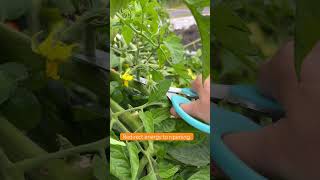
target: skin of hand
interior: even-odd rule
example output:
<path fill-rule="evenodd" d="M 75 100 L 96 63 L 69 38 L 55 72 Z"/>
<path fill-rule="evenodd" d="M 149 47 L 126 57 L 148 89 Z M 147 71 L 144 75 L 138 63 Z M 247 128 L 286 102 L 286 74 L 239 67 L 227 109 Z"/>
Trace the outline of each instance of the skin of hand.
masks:
<path fill-rule="evenodd" d="M 258 84 L 263 92 L 268 96 L 274 97 L 284 108 L 286 112 L 286 117 L 278 121 L 273 124 L 262 128 L 261 130 L 252 132 L 244 132 L 228 134 L 224 136 L 224 141 L 238 157 L 255 170 L 268 177 L 284 179 L 320 179 L 320 176 L 318 168 L 320 160 L 320 121 L 319 117 L 320 89 L 320 70 L 320 43 L 317 44 L 304 60 L 301 72 L 301 79 L 299 82 L 294 69 L 294 42 L 289 42 L 280 49 L 277 54 L 266 63 L 261 66 L 259 80 Z"/>
<path fill-rule="evenodd" d="M 203 84 L 202 80 L 202 76 L 198 76 L 195 81 L 193 81 L 192 85 L 192 89 L 197 92 L 198 96 L 199 94 L 199 99 L 195 100 L 188 104 L 182 104 L 181 106 L 184 111 L 191 116 L 210 124 L 210 77 L 207 78 L 204 82 Z M 177 117 L 178 117 L 178 115 L 173 108 L 170 109 L 171 114 Z"/>

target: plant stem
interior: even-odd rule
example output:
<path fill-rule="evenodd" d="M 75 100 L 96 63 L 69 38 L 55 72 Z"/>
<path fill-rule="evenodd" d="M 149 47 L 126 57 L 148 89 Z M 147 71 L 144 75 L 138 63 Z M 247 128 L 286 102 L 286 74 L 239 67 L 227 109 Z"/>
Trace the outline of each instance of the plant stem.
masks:
<path fill-rule="evenodd" d="M 150 106 L 158 105 L 162 106 L 160 105 L 164 105 L 165 104 L 160 102 L 157 102 L 153 103 L 149 103 L 143 104 L 143 105 L 128 109 L 124 110 L 118 112 L 113 114 L 113 117 L 117 117 L 123 114 L 124 113 L 138 110 L 142 111 L 144 109 Z"/>
<path fill-rule="evenodd" d="M 78 146 L 64 150 L 62 150 L 57 152 L 39 156 L 34 158 L 28 159 L 15 163 L 16 167 L 25 171 L 28 171 L 32 169 L 37 168 L 45 162 L 52 159 L 59 159 L 67 156 L 72 154 L 76 154 L 88 152 L 96 152 L 94 153 L 100 152 L 101 149 L 105 149 L 108 145 L 109 141 L 107 139 L 109 138 L 103 138 L 105 139 L 99 140 L 99 141 L 83 145 Z"/>
<path fill-rule="evenodd" d="M 148 162 L 148 158 L 144 155 L 140 160 L 139 165 L 139 167 L 137 175 L 138 178 L 142 176 L 141 175 L 144 169 Z"/>
<path fill-rule="evenodd" d="M 184 48 L 188 48 L 188 47 L 193 45 L 199 42 L 201 42 L 201 38 L 199 38 L 195 40 L 185 45 L 184 44 Z"/>
<path fill-rule="evenodd" d="M 33 158 L 39 156 L 43 156 L 49 154 L 41 148 L 27 137 L 19 130 L 15 127 L 8 121 L 4 118 L 0 116 L 0 145 L 1 147 L 9 158 L 11 160 L 14 162 L 28 158 Z M 39 171 L 39 169 L 35 169 L 26 173 L 35 180 L 44 180 L 42 179 L 51 180 L 66 180 L 64 179 L 73 180 L 91 180 L 90 177 L 92 177 L 91 172 L 89 172 L 84 169 L 79 170 L 74 168 L 70 166 L 62 160 L 58 159 L 54 159 L 43 163 L 42 169 L 44 167 L 49 174 L 44 174 Z"/>
<path fill-rule="evenodd" d="M 158 45 L 151 39 L 141 31 L 141 32 L 136 29 L 134 28 L 136 27 L 132 27 L 134 26 L 126 22 L 124 18 L 118 13 L 115 15 L 126 25 L 131 28 L 134 32 L 143 37 L 148 41 L 154 46 L 157 47 Z"/>
<path fill-rule="evenodd" d="M 138 128 L 142 125 L 141 121 L 137 118 L 133 118 L 132 114 L 130 112 L 126 112 L 119 116 L 119 120 L 123 122 L 130 130 L 134 130 Z M 110 99 L 110 107 L 112 110 L 112 111 L 116 113 L 116 112 L 123 111 L 124 109 L 112 99 Z"/>

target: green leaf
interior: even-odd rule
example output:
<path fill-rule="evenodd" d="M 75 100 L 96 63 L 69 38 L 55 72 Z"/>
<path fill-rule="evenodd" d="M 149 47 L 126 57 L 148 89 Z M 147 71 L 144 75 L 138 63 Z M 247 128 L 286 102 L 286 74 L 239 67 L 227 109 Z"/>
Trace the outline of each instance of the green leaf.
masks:
<path fill-rule="evenodd" d="M 116 145 L 121 146 L 126 146 L 126 144 L 124 142 L 116 140 L 117 139 L 111 138 L 110 139 L 110 143 L 111 145 L 115 145 L 118 146 Z"/>
<path fill-rule="evenodd" d="M 171 56 L 172 59 L 174 64 L 176 64 L 184 60 L 184 48 L 179 37 L 174 35 L 171 35 L 165 38 L 163 44 L 167 47 L 170 52 Z"/>
<path fill-rule="evenodd" d="M 157 51 L 158 61 L 159 66 L 162 67 L 171 55 L 169 49 L 164 45 L 160 45 L 160 47 Z"/>
<path fill-rule="evenodd" d="M 168 150 L 168 152 L 172 157 L 181 162 L 188 165 L 191 165 L 199 167 L 208 165 L 210 162 L 210 154 L 209 145 L 206 143 L 203 143 L 199 144 L 189 144 L 181 146 L 173 147 Z"/>
<path fill-rule="evenodd" d="M 11 96 L 14 91 L 16 87 L 16 83 L 12 78 L 8 77 L 8 75 L 4 72 L 0 70 L 0 105 L 4 102 Z"/>
<path fill-rule="evenodd" d="M 319 21 L 320 17 L 320 10 L 319 12 L 320 1 L 316 0 L 307 0 L 309 1 L 298 0 L 297 3 L 296 19 L 295 42 L 295 65 L 296 73 L 299 79 L 300 79 L 301 67 L 305 58 L 315 45 L 320 39 L 320 33 L 319 35 L 320 29 Z"/>
<path fill-rule="evenodd" d="M 156 109 L 151 109 L 150 112 L 152 113 L 152 117 L 155 125 L 156 124 L 161 123 L 162 121 L 167 119 L 171 116 L 170 111 L 168 108 L 154 108 Z"/>
<path fill-rule="evenodd" d="M 98 119 L 105 118 L 105 112 L 99 105 L 95 104 L 89 104 L 85 105 L 76 105 L 72 107 L 73 117 L 74 115 L 74 121 L 78 122 L 83 121 L 97 120 Z"/>
<path fill-rule="evenodd" d="M 71 0 L 55 0 L 50 2 L 53 2 L 56 7 L 60 10 L 61 14 L 71 14 L 75 12 L 75 7 L 73 5 Z"/>
<path fill-rule="evenodd" d="M 120 57 L 116 55 L 115 55 L 114 51 L 111 50 L 110 57 L 111 60 L 110 61 L 111 68 L 114 68 L 119 66 L 120 62 Z"/>
<path fill-rule="evenodd" d="M 140 0 L 140 4 L 142 8 L 144 8 L 148 2 L 150 0 Z"/>
<path fill-rule="evenodd" d="M 121 9 L 126 7 L 127 5 L 131 0 L 110 0 L 110 17 L 112 17 Z"/>
<path fill-rule="evenodd" d="M 131 171 L 131 178 L 132 180 L 136 180 L 138 172 L 139 166 L 139 155 L 138 157 L 139 151 L 135 143 L 134 142 L 130 142 L 130 144 L 129 142 L 127 148 L 129 152 L 130 161 Z"/>
<path fill-rule="evenodd" d="M 139 114 L 139 116 L 143 123 L 144 128 L 146 132 L 153 133 L 154 131 L 154 124 L 153 120 L 152 113 L 148 111 L 146 112 L 141 111 Z"/>
<path fill-rule="evenodd" d="M 147 176 L 145 176 L 139 180 L 157 180 L 156 174 L 154 172 L 150 172 Z"/>
<path fill-rule="evenodd" d="M 188 74 L 188 70 L 187 72 L 186 67 L 184 63 L 183 62 L 179 62 L 181 63 L 175 64 L 172 66 L 176 74 L 181 78 L 185 80 L 191 80 L 190 76 Z"/>
<path fill-rule="evenodd" d="M 95 155 L 93 159 L 93 172 L 94 178 L 95 176 L 97 180 L 106 180 L 108 179 L 107 174 L 107 167 L 105 163 L 99 155 Z"/>
<path fill-rule="evenodd" d="M 10 122 L 12 122 L 17 128 L 22 129 L 27 131 L 32 129 L 36 127 L 40 121 L 42 117 L 41 105 L 40 104 L 36 96 L 30 91 L 26 89 L 21 88 L 16 91 L 14 95 L 2 109 L 2 112 Z"/>
<path fill-rule="evenodd" d="M 210 18 L 211 17 L 202 15 L 203 8 L 210 7 L 210 0 L 185 0 L 186 5 L 187 5 L 194 17 L 196 21 L 201 38 L 202 46 L 202 52 L 203 70 L 202 75 L 203 73 L 203 77 L 208 77 L 210 73 L 210 22 Z"/>
<path fill-rule="evenodd" d="M 0 2 L 0 19 L 1 21 L 6 20 L 12 20 L 17 19 L 22 16 L 30 12 L 32 5 L 32 0 L 12 0 L 8 1 L 2 0 Z"/>
<path fill-rule="evenodd" d="M 149 97 L 149 101 L 148 101 L 149 103 L 159 101 L 165 97 L 166 97 L 166 94 L 171 85 L 171 81 L 167 80 L 162 80 L 164 81 L 160 81 L 157 86 L 156 90 L 153 90 L 150 95 Z"/>
<path fill-rule="evenodd" d="M 164 80 L 164 76 L 163 75 L 160 71 L 154 70 L 151 71 L 152 79 L 157 82 L 163 80 Z"/>
<path fill-rule="evenodd" d="M 8 74 L 8 76 L 12 78 L 17 81 L 24 80 L 28 77 L 28 73 L 26 67 L 23 65 L 18 63 L 12 62 L 8 62 L 10 63 L 5 63 L 0 65 L 0 71 L 2 71 Z"/>
<path fill-rule="evenodd" d="M 179 165 L 174 165 L 164 160 L 163 160 L 159 162 L 159 171 L 158 173 L 161 178 L 165 178 L 165 179 L 169 178 L 173 176 L 179 171 L 180 167 Z"/>
<path fill-rule="evenodd" d="M 127 44 L 128 44 L 132 41 L 133 37 L 134 34 L 132 29 L 128 26 L 123 26 L 122 29 L 122 34 L 124 39 Z"/>
<path fill-rule="evenodd" d="M 176 122 L 178 122 L 174 119 L 167 119 L 165 120 L 160 123 L 155 125 L 155 131 L 158 132 L 172 132 L 176 130 Z"/>
<path fill-rule="evenodd" d="M 238 16 L 234 13 L 230 7 L 223 3 L 218 3 L 214 5 L 213 13 L 214 12 L 213 18 L 212 23 L 213 21 L 212 27 L 214 35 L 216 41 L 220 43 L 226 48 L 238 55 L 243 55 L 241 56 L 249 55 L 253 55 L 257 54 L 257 51 L 251 43 L 249 38 L 250 32 L 243 20 Z"/>
<path fill-rule="evenodd" d="M 188 180 L 199 180 L 206 179 L 210 179 L 210 167 L 208 167 L 210 166 L 206 167 L 200 170 L 194 174 L 190 177 L 189 176 Z"/>
<path fill-rule="evenodd" d="M 124 150 L 124 147 L 111 145 L 110 152 L 110 173 L 114 176 L 121 180 L 126 180 L 131 179 L 131 173 L 130 169 L 131 169 L 129 160 Z"/>

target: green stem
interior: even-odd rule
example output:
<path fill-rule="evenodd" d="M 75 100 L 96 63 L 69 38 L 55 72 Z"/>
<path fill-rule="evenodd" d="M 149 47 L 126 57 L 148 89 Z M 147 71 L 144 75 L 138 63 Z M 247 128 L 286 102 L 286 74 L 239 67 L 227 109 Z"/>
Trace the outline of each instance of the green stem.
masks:
<path fill-rule="evenodd" d="M 106 149 L 108 142 L 107 138 L 103 138 L 105 139 L 99 140 L 99 141 L 87 144 L 74 147 L 69 149 L 63 150 L 57 152 L 39 156 L 34 158 L 28 159 L 15 163 L 15 166 L 19 169 L 26 171 L 30 171 L 32 169 L 37 168 L 45 162 L 50 160 L 53 159 L 59 159 L 67 156 L 73 154 L 85 153 L 90 152 L 95 152 L 95 153 L 99 152 L 102 148 Z"/>
<path fill-rule="evenodd" d="M 145 166 L 146 166 L 148 162 L 148 159 L 145 155 L 140 159 L 138 173 L 137 172 L 137 177 L 140 178 L 142 173 L 145 168 Z"/>
<path fill-rule="evenodd" d="M 184 44 L 184 48 L 188 48 L 188 47 L 193 45 L 199 42 L 201 42 L 201 38 L 199 38 L 195 40 L 185 45 Z"/>
<path fill-rule="evenodd" d="M 149 103 L 143 104 L 143 105 L 128 109 L 124 110 L 118 112 L 113 114 L 113 117 L 117 117 L 123 114 L 124 113 L 128 112 L 137 111 L 137 110 L 141 111 L 146 108 L 148 107 L 157 105 L 162 106 L 165 104 L 160 102 L 156 102 L 154 103 Z"/>
<path fill-rule="evenodd" d="M 11 161 L 12 160 L 14 162 L 39 156 L 43 156 L 49 154 L 41 148 L 27 137 L 19 130 L 15 127 L 8 121 L 4 118 L 0 116 L 0 146 L 4 151 Z M 38 168 L 26 173 L 35 180 L 44 180 L 42 179 L 51 180 L 66 180 L 64 179 L 73 180 L 88 180 L 92 177 L 91 172 L 84 169 L 79 170 L 74 168 L 70 166 L 62 160 L 58 159 L 54 159 L 43 163 L 42 169 L 44 167 L 49 174 L 42 174 Z"/>
<path fill-rule="evenodd" d="M 132 27 L 134 26 L 126 22 L 124 18 L 118 13 L 115 15 L 126 25 L 131 28 L 134 32 L 143 37 L 148 41 L 154 46 L 157 47 L 158 45 L 151 39 L 141 31 L 141 32 L 136 29 L 134 28 L 136 27 Z"/>

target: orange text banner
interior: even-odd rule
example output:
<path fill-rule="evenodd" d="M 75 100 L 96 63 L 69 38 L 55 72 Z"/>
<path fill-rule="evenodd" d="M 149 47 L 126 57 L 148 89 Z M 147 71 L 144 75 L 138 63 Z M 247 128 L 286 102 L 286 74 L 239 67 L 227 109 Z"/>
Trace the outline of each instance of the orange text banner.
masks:
<path fill-rule="evenodd" d="M 194 140 L 194 134 L 192 133 L 121 133 L 120 136 L 120 140 L 125 141 L 145 141 L 149 140 L 156 141 L 190 141 Z"/>

